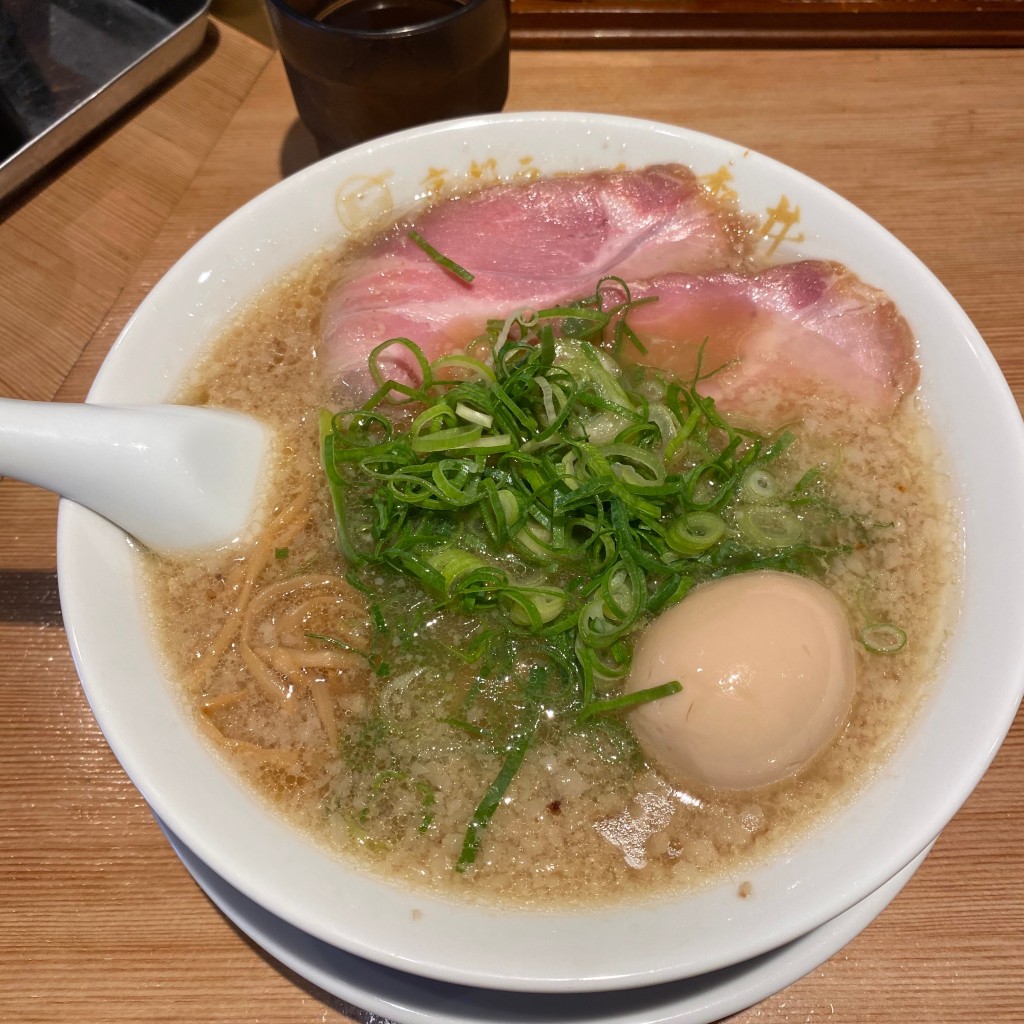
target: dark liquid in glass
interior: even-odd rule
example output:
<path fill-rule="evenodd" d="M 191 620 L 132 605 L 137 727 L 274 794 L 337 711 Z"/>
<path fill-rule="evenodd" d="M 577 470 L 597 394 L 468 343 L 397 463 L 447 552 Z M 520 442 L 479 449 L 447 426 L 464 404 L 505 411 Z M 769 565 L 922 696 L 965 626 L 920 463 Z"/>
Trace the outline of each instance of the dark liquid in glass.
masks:
<path fill-rule="evenodd" d="M 332 27 L 366 31 L 382 31 L 412 27 L 442 17 L 458 9 L 463 5 L 462 0 L 331 0 L 315 16 L 315 20 Z"/>
<path fill-rule="evenodd" d="M 387 133 L 439 120 L 501 110 L 508 89 L 508 0 L 268 0 L 267 7 L 300 115 L 324 155 Z"/>

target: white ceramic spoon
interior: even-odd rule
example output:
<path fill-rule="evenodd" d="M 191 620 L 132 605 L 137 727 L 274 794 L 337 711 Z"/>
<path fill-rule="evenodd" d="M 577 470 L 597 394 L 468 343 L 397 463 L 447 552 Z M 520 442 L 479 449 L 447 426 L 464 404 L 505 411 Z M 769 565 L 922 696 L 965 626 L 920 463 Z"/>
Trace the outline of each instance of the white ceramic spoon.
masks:
<path fill-rule="evenodd" d="M 255 420 L 242 414 L 222 410 L 174 405 L 130 406 L 48 403 L 0 398 L 0 473 L 52 490 L 106 517 L 155 552 L 171 553 L 222 547 L 243 538 L 261 499 L 271 432 Z"/>

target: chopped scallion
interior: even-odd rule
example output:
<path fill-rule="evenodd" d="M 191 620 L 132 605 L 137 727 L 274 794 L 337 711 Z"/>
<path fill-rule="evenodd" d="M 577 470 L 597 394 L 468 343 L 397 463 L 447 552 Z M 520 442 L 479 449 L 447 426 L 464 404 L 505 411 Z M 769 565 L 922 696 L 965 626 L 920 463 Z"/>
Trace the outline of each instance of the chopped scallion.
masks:
<path fill-rule="evenodd" d="M 469 351 L 430 361 L 412 339 L 394 338 L 375 347 L 368 362 L 377 390 L 362 407 L 320 417 L 321 455 L 335 512 L 338 543 L 354 584 L 365 596 L 379 639 L 409 616 L 409 590 L 414 587 L 421 620 L 446 624 L 453 659 L 479 673 L 456 706 L 447 705 L 439 718 L 500 763 L 467 828 L 456 868 L 463 872 L 475 861 L 485 831 L 533 743 L 565 731 L 602 729 L 637 704 L 679 691 L 677 682 L 623 695 L 635 637 L 646 624 L 704 580 L 765 567 L 820 575 L 864 528 L 835 512 L 821 470 L 795 466 L 792 432 L 772 439 L 734 426 L 698 388 L 702 368 L 689 383 L 619 361 L 615 355 L 625 344 L 642 351 L 625 318 L 634 304 L 624 282 L 609 278 L 583 299 L 536 312 L 524 309 L 493 320 Z M 896 626 L 865 626 L 860 642 L 882 653 L 900 649 L 907 639 Z M 401 384 L 387 376 L 396 355 L 418 369 L 418 382 Z M 463 271 L 413 232 L 409 237 L 448 271 Z M 370 662 L 383 687 L 390 669 L 376 655 Z M 424 790 L 423 831 L 430 826 Z"/>
<path fill-rule="evenodd" d="M 414 230 L 410 230 L 407 236 L 435 262 L 448 271 L 467 283 L 474 281 L 475 275 L 441 253 L 428 242 L 424 237 Z"/>
<path fill-rule="evenodd" d="M 877 654 L 894 654 L 905 648 L 908 638 L 906 632 L 900 627 L 890 623 L 872 623 L 863 627 L 860 632 L 859 637 L 861 643 L 869 652 Z"/>

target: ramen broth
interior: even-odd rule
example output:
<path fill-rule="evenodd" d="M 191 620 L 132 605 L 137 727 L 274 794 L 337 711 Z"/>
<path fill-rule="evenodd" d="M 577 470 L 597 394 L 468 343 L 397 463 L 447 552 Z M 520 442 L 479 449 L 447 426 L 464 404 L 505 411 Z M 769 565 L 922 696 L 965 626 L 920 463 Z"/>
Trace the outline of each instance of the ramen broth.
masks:
<path fill-rule="evenodd" d="M 452 721 L 477 669 L 455 653 L 472 645 L 473 623 L 436 614 L 436 602 L 411 583 L 389 583 L 406 615 L 382 632 L 370 613 L 366 596 L 349 583 L 337 549 L 331 503 L 318 458 L 317 409 L 336 405 L 316 358 L 322 307 L 344 261 L 330 253 L 291 271 L 229 326 L 178 397 L 185 402 L 238 408 L 266 420 L 280 432 L 282 457 L 273 471 L 273 523 L 253 552 L 220 552 L 199 561 L 146 557 L 160 640 L 194 717 L 235 769 L 298 827 L 337 852 L 391 878 L 484 899 L 545 907 L 589 901 L 640 898 L 734 876 L 820 822 L 875 771 L 917 707 L 941 651 L 959 567 L 958 533 L 934 439 L 913 395 L 884 424 L 839 394 L 821 397 L 806 410 L 778 472 L 798 475 L 809 466 L 826 466 L 835 498 L 844 509 L 881 525 L 870 543 L 836 560 L 825 581 L 851 611 L 851 621 L 878 620 L 900 624 L 910 640 L 897 655 L 858 653 L 857 697 L 849 724 L 827 750 L 799 775 L 759 790 L 734 794 L 672 785 L 626 741 L 624 727 L 563 734 L 557 748 L 543 742 L 530 749 L 485 832 L 477 861 L 468 872 L 453 872 L 469 821 L 502 761 Z M 308 634 L 340 638 L 345 645 L 314 644 Z M 765 395 L 767 418 L 779 397 Z M 373 648 L 378 656 L 372 666 L 361 653 Z"/>

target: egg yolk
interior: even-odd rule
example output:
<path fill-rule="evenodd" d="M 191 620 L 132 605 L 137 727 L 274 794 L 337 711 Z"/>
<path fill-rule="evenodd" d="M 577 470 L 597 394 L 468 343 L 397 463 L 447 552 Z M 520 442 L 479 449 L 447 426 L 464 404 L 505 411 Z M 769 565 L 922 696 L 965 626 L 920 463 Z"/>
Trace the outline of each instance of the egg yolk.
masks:
<path fill-rule="evenodd" d="M 830 743 L 849 718 L 855 691 L 855 652 L 846 614 L 839 600 L 821 584 L 790 573 L 761 571 L 722 578 L 696 587 L 683 601 L 664 612 L 643 633 L 635 646 L 627 693 L 677 679 L 683 687 L 679 693 L 642 705 L 631 713 L 630 722 L 644 751 L 673 781 L 698 783 L 724 789 L 743 790 L 759 787 L 792 775 Z"/>

